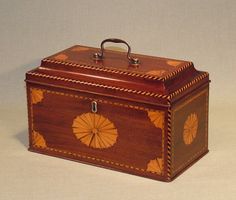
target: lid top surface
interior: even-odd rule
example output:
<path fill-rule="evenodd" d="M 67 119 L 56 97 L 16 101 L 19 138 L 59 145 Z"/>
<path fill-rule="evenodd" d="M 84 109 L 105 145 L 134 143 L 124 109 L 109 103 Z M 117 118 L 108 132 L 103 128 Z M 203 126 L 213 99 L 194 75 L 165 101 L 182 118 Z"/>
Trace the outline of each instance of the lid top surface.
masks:
<path fill-rule="evenodd" d="M 93 59 L 93 54 L 100 52 L 100 49 L 91 47 L 77 45 L 72 47 L 48 57 L 43 59 L 42 66 L 47 67 L 47 63 L 52 63 L 64 65 L 70 67 L 84 68 L 93 70 L 113 73 L 130 75 L 134 77 L 142 77 L 150 79 L 166 80 L 167 79 L 177 75 L 182 71 L 188 68 L 193 66 L 192 62 L 187 61 L 156 57 L 137 54 L 131 54 L 131 56 L 139 59 L 140 63 L 137 65 L 132 65 L 129 61 L 126 56 L 127 52 L 123 52 L 108 50 L 106 49 L 104 53 L 104 59 L 97 61 Z"/>
<path fill-rule="evenodd" d="M 155 104 L 168 104 L 170 99 L 178 98 L 182 95 L 181 93 L 187 90 L 191 87 L 194 88 L 195 86 L 209 81 L 208 73 L 196 70 L 192 62 L 137 54 L 129 54 L 133 58 L 138 58 L 139 62 L 138 66 L 132 65 L 127 57 L 127 52 L 122 52 L 109 50 L 105 49 L 103 59 L 98 61 L 93 59 L 94 53 L 99 53 L 101 49 L 91 47 L 76 45 L 43 59 L 40 66 L 26 73 L 26 81 L 35 84 L 39 84 L 47 86 L 81 91 L 110 96 L 148 103 L 153 102 Z"/>

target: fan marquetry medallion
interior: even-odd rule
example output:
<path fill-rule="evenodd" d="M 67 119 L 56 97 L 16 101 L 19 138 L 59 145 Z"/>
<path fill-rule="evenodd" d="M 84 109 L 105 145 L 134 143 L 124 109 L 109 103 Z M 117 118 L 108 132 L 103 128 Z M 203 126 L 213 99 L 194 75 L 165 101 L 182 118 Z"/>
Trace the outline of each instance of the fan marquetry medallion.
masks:
<path fill-rule="evenodd" d="M 75 135 L 77 139 L 78 139 L 84 144 L 90 147 L 95 148 L 103 149 L 106 148 L 113 146 L 116 142 L 118 135 L 117 129 L 116 128 L 114 124 L 108 119 L 101 115 L 94 113 L 85 113 L 83 114 L 78 116 L 74 119 L 72 127 L 73 128 L 73 132 Z"/>
<path fill-rule="evenodd" d="M 189 115 L 186 120 L 184 124 L 183 137 L 184 143 L 187 145 L 191 144 L 196 137 L 197 133 L 198 125 L 198 118 L 196 114 L 194 113 L 193 113 Z"/>

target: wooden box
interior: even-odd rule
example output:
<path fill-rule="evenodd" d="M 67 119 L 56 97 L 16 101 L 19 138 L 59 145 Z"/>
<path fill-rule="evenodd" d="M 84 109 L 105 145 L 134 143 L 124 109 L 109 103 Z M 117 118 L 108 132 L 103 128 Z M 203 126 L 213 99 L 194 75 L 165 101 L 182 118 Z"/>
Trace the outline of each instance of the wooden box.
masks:
<path fill-rule="evenodd" d="M 26 73 L 29 125 L 29 150 L 35 152 L 90 164 L 145 177 L 163 181 L 171 181 L 200 158 L 208 152 L 208 108 L 209 76 L 207 72 L 197 71 L 192 62 L 134 54 L 130 54 L 130 47 L 125 41 L 116 39 L 106 39 L 101 44 L 101 49 L 77 45 L 43 59 L 40 66 Z M 125 43 L 128 47 L 128 53 L 108 50 L 103 49 L 106 42 Z"/>

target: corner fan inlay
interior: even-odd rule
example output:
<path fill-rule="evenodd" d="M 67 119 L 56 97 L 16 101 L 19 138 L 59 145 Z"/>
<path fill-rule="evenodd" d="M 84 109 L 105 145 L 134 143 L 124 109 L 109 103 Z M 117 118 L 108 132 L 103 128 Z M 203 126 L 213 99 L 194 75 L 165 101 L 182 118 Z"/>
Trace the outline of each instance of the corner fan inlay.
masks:
<path fill-rule="evenodd" d="M 113 146 L 116 142 L 118 135 L 117 129 L 116 128 L 114 124 L 108 119 L 101 115 L 93 113 L 85 113 L 81 115 L 76 117 L 73 122 L 72 129 L 73 127 L 73 132 L 75 135 L 77 139 L 78 139 L 84 144 L 88 146 L 93 148 L 97 148 L 101 149 L 106 148 Z"/>
<path fill-rule="evenodd" d="M 38 147 L 43 148 L 47 147 L 46 142 L 43 136 L 39 133 L 35 131 L 33 131 L 32 134 L 32 145 Z"/>
<path fill-rule="evenodd" d="M 32 104 L 36 104 L 42 101 L 44 97 L 43 92 L 42 90 L 38 89 L 31 88 L 31 98 Z"/>
<path fill-rule="evenodd" d="M 162 131 L 162 137 L 165 137 L 163 136 L 164 132 L 164 112 L 162 111 L 148 111 L 148 116 L 150 120 L 154 125 L 156 128 L 160 128 Z M 147 163 L 147 168 L 146 170 L 153 173 L 156 173 L 160 175 L 163 173 L 163 155 L 162 158 L 158 158 L 151 160 Z"/>
<path fill-rule="evenodd" d="M 147 166 L 147 171 L 152 172 L 159 174 L 161 174 L 163 170 L 163 159 L 161 158 L 156 158 L 158 159 L 150 160 Z"/>
<path fill-rule="evenodd" d="M 156 127 L 162 129 L 163 131 L 164 127 L 164 112 L 158 111 L 148 111 L 148 116 L 150 120 Z"/>

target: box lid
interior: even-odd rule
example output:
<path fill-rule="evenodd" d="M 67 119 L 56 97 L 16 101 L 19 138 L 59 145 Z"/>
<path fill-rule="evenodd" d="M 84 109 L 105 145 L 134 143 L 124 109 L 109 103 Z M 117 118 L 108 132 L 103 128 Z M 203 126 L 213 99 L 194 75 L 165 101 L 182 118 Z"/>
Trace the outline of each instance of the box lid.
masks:
<path fill-rule="evenodd" d="M 116 39 L 106 39 L 101 44 L 101 49 L 86 46 L 76 45 L 46 58 L 42 60 L 40 67 L 30 71 L 26 75 L 26 81 L 38 83 L 51 86 L 83 91 L 104 95 L 145 102 L 152 102 L 164 104 L 182 95 L 190 89 L 193 89 L 209 81 L 208 73 L 195 70 L 193 62 L 180 60 L 143 55 L 130 53 L 131 49 L 129 45 L 125 41 Z M 109 50 L 104 49 L 104 42 L 125 43 L 128 47 L 128 53 Z"/>

